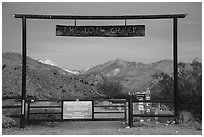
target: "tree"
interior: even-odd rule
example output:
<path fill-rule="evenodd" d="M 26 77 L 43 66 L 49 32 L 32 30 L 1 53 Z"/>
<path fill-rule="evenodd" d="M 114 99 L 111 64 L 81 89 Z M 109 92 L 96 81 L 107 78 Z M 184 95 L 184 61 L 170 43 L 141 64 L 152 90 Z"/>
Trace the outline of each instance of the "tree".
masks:
<path fill-rule="evenodd" d="M 118 95 L 122 92 L 123 88 L 123 85 L 119 82 L 115 80 L 108 79 L 104 79 L 104 82 L 102 83 L 98 83 L 97 88 L 105 95 L 110 98 L 113 97 L 117 96 Z"/>
<path fill-rule="evenodd" d="M 178 76 L 178 81 L 179 95 L 180 97 L 185 96 L 201 97 L 202 95 L 202 64 L 194 60 L 190 65 L 190 68 L 187 68 L 185 64 L 186 63 L 179 63 Z M 166 98 L 170 99 L 173 98 L 174 92 L 174 79 L 173 75 L 166 74 L 164 73 L 159 73 L 161 74 L 156 74 L 152 77 L 155 79 L 156 77 L 158 80 L 158 86 L 157 84 L 158 89 L 160 89 L 161 96 L 166 99 Z"/>
<path fill-rule="evenodd" d="M 173 83 L 174 84 L 172 75 L 170 75 L 163 73 L 159 73 L 161 74 L 156 74 L 152 77 L 155 78 L 157 78 L 158 79 L 157 90 L 161 91 L 158 93 L 160 93 L 160 97 L 159 98 L 157 94 L 157 98 L 160 99 L 173 100 L 174 96 L 174 87 Z"/>

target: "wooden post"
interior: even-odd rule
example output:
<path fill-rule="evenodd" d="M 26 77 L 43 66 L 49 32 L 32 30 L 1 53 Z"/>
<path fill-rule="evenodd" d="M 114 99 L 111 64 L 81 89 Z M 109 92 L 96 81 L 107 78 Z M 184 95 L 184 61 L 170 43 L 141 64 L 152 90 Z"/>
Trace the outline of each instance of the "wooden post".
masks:
<path fill-rule="evenodd" d="M 178 64 L 177 49 L 177 19 L 175 16 L 173 19 L 173 53 L 174 69 L 174 98 L 175 114 L 175 118 L 178 118 L 178 104 L 179 106 L 178 99 L 179 96 L 178 91 Z"/>
<path fill-rule="evenodd" d="M 129 95 L 128 109 L 128 113 L 129 117 L 128 122 L 130 128 L 133 127 L 133 108 L 132 95 Z"/>
<path fill-rule="evenodd" d="M 26 105 L 25 107 L 26 101 L 26 19 L 25 15 L 22 19 L 22 89 L 21 104 L 21 121 L 20 126 L 21 128 L 25 128 L 26 120 L 25 114 L 26 110 L 25 112 Z"/>

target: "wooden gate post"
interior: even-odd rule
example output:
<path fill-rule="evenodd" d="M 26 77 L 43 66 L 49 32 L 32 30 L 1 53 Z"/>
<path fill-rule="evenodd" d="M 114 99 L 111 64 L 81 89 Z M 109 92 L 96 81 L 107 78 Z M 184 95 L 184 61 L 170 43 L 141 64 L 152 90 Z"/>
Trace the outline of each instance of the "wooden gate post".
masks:
<path fill-rule="evenodd" d="M 130 128 L 133 127 L 133 108 L 132 95 L 129 94 L 129 98 L 128 107 L 128 116 L 129 114 L 128 120 L 128 124 Z"/>
<path fill-rule="evenodd" d="M 177 50 L 177 18 L 175 18 L 177 17 L 173 18 L 173 56 L 174 64 L 173 62 L 174 66 L 173 64 L 174 68 L 174 103 L 175 111 L 176 125 L 177 123 L 177 119 L 179 114 L 178 113 L 178 104 L 179 106 L 178 100 L 179 102 L 178 98 L 179 100 L 178 87 L 178 60 L 177 53 L 178 55 Z"/>
<path fill-rule="evenodd" d="M 21 128 L 25 128 L 26 121 L 26 117 L 24 116 L 26 116 L 25 112 L 26 114 L 25 108 L 26 110 L 26 18 L 25 15 L 22 19 L 22 89 L 21 104 L 21 119 L 20 126 Z"/>

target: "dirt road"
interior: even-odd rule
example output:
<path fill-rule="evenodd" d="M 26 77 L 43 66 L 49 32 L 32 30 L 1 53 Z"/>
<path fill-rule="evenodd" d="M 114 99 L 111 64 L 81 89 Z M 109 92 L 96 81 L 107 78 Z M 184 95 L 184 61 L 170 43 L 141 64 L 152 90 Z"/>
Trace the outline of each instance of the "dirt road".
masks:
<path fill-rule="evenodd" d="M 186 134 L 187 135 L 192 135 L 196 134 L 201 135 L 203 131 L 192 128 L 184 127 L 176 125 L 172 125 L 164 126 L 164 124 L 148 124 L 141 126 L 136 126 L 132 128 L 127 128 L 126 129 L 127 125 L 124 125 L 122 121 L 81 121 L 79 122 L 66 122 L 56 123 L 53 127 L 49 125 L 38 125 L 28 126 L 24 129 L 14 128 L 2 129 L 2 134 L 5 135 L 142 135 L 140 134 L 146 135 L 144 134 L 153 135 L 174 135 L 178 134 L 182 135 Z"/>

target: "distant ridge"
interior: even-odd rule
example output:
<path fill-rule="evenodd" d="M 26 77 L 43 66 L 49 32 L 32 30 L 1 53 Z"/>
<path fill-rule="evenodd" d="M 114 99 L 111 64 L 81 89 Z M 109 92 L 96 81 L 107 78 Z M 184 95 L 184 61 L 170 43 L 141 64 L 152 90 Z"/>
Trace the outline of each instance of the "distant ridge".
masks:
<path fill-rule="evenodd" d="M 126 61 L 122 59 L 116 59 L 100 64 L 91 68 L 87 71 L 86 70 L 85 74 L 98 73 L 111 78 L 117 79 L 126 87 L 132 90 L 136 90 L 135 91 L 142 88 L 144 89 L 148 87 L 150 85 L 156 81 L 151 77 L 155 74 L 158 73 L 165 73 L 169 74 L 173 73 L 173 61 L 171 60 L 164 60 L 148 64 L 145 64 L 140 62 L 136 63 L 137 62 L 132 62 Z M 149 84 L 149 85 L 147 84 L 148 82 Z"/>

